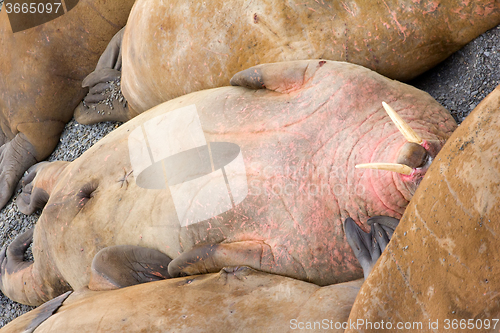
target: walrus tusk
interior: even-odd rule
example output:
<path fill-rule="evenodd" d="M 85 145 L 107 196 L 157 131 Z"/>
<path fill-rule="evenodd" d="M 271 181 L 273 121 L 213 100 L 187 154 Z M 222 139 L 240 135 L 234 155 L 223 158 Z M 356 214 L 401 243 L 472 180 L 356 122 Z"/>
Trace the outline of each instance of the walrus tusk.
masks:
<path fill-rule="evenodd" d="M 373 169 L 377 169 L 382 170 L 391 171 L 406 175 L 410 175 L 412 173 L 413 169 L 410 167 L 406 165 L 394 163 L 368 163 L 366 164 L 359 164 L 354 167 L 356 168 Z"/>
<path fill-rule="evenodd" d="M 385 110 L 398 129 L 409 142 L 416 143 L 420 145 L 424 142 L 417 133 L 397 114 L 394 109 L 384 102 L 381 102 Z"/>

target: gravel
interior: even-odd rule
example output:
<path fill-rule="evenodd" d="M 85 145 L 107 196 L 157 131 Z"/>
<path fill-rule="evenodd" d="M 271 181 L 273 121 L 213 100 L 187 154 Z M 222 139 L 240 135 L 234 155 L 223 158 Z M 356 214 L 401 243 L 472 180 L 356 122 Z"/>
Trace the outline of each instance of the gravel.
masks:
<path fill-rule="evenodd" d="M 410 84 L 429 93 L 446 108 L 450 111 L 457 121 L 461 122 L 480 101 L 500 83 L 500 25 L 480 36 L 435 68 L 410 82 Z M 78 124 L 73 120 L 66 125 L 58 146 L 48 160 L 61 160 L 72 161 L 112 130 L 121 124 L 108 122 L 89 126 Z M 4 209 L 0 211 L 0 245 L 8 244 L 19 234 L 32 227 L 38 218 L 40 211 L 29 217 L 21 214 L 11 200 Z M 33 308 L 12 302 L 0 293 L 0 328 L 18 316 Z M 27 252 L 27 259 L 32 255 Z M 0 6 L 4 2 L 0 0 Z"/>
<path fill-rule="evenodd" d="M 479 103 L 483 99 L 500 84 L 500 25 L 481 35 L 436 67 L 410 82 L 414 86 L 427 92 L 452 113 L 456 121 L 460 123 Z"/>

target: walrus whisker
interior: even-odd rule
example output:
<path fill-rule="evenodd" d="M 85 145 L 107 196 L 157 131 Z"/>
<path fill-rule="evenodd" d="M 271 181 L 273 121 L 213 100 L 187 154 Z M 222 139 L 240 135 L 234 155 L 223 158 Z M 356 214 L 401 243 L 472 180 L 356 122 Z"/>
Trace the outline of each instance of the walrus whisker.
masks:
<path fill-rule="evenodd" d="M 415 143 L 421 145 L 423 142 L 422 138 L 396 113 L 394 109 L 384 102 L 381 102 L 385 110 L 398 129 L 403 135 L 407 141 Z"/>
<path fill-rule="evenodd" d="M 407 165 L 394 163 L 367 163 L 365 164 L 359 164 L 355 166 L 355 168 L 374 169 L 382 170 L 391 171 L 406 175 L 410 175 L 413 171 L 413 169 Z"/>

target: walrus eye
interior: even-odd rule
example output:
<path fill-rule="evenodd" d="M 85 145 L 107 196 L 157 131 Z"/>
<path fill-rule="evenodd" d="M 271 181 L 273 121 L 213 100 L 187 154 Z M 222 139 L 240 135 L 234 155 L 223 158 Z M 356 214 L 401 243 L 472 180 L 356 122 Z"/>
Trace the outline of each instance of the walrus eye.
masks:
<path fill-rule="evenodd" d="M 406 165 L 413 169 L 420 168 L 424 166 L 428 160 L 429 156 L 425 148 L 415 143 L 411 142 L 407 142 L 402 148 L 399 153 L 398 160 L 397 158 L 397 163 Z"/>

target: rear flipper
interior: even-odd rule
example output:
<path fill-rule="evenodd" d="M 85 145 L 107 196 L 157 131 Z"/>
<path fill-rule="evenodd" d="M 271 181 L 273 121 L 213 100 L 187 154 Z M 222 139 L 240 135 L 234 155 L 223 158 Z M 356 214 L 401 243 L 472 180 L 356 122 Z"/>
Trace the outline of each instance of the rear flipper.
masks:
<path fill-rule="evenodd" d="M 122 62 L 121 45 L 125 26 L 114 36 L 101 56 L 95 70 L 84 79 L 81 87 L 89 87 L 89 92 L 82 102 L 76 108 L 74 114 L 76 120 L 82 124 L 92 124 L 104 121 L 120 121 L 124 122 L 132 118 L 129 111 L 128 104 L 121 92 L 121 74 Z"/>
<path fill-rule="evenodd" d="M 30 215 L 37 209 L 44 207 L 49 198 L 55 183 L 56 183 L 60 174 L 70 162 L 56 161 L 54 162 L 41 162 L 29 168 L 26 175 L 21 179 L 18 186 L 22 186 L 22 191 L 18 197 L 16 203 L 20 211 L 25 214 Z"/>
<path fill-rule="evenodd" d="M 37 162 L 36 157 L 36 149 L 30 142 L 26 136 L 22 133 L 18 133 L 12 140 L 7 142 L 0 147 L 0 209 L 4 207 L 11 197 L 19 180 L 28 168 Z"/>
<path fill-rule="evenodd" d="M 183 253 L 171 262 L 168 268 L 169 275 L 173 277 L 211 273 L 215 273 L 228 266 L 247 266 L 260 271 L 286 276 L 306 281 L 308 277 L 302 265 L 299 263 L 290 255 L 283 254 L 278 256 L 273 255 L 271 247 L 263 242 L 255 241 L 242 241 L 242 242 L 202 245 Z"/>
<path fill-rule="evenodd" d="M 69 290 L 69 286 L 63 283 L 56 286 L 49 286 L 39 275 L 32 261 L 24 261 L 24 254 L 26 250 L 32 242 L 33 238 L 33 229 L 30 229 L 17 237 L 8 247 L 4 247 L 0 253 L 0 288 L 4 295 L 17 302 L 24 304 L 35 306 L 39 305 Z"/>
<path fill-rule="evenodd" d="M 17 318 L 5 326 L 1 331 L 12 332 L 33 333 L 36 329 L 39 326 L 49 318 L 62 306 L 64 302 L 73 291 L 69 291 L 51 300 L 46 302 L 40 306 L 21 316 Z"/>
<path fill-rule="evenodd" d="M 363 269 L 365 279 L 366 279 L 389 242 L 399 222 L 397 219 L 385 216 L 376 216 L 368 219 L 368 224 L 371 225 L 371 229 L 369 233 L 364 232 L 351 218 L 347 218 L 344 223 L 344 227 L 347 240 L 360 264 Z"/>
<path fill-rule="evenodd" d="M 138 284 L 171 278 L 168 272 L 168 266 L 172 259 L 158 250 L 143 247 L 128 245 L 119 245 L 105 248 L 97 253 L 92 262 L 89 289 L 94 290 L 109 290 L 116 289 Z"/>

